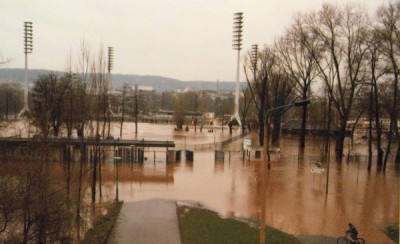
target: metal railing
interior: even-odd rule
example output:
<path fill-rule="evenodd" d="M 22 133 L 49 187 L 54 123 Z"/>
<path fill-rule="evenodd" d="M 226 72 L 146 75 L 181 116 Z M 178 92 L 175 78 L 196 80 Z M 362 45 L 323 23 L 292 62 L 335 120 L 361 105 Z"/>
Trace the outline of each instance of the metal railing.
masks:
<path fill-rule="evenodd" d="M 175 147 L 180 149 L 196 151 L 197 150 L 217 149 L 221 148 L 226 145 L 235 141 L 242 138 L 247 135 L 246 133 L 244 134 L 242 134 L 235 136 L 223 141 L 212 143 L 192 144 L 183 144 L 175 143 Z"/>

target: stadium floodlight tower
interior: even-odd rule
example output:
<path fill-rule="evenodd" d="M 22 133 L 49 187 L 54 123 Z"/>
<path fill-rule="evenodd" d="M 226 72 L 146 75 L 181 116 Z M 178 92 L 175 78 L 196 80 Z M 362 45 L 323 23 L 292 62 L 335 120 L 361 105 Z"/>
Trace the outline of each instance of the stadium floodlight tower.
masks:
<path fill-rule="evenodd" d="M 251 64 L 253 69 L 253 77 L 255 82 L 257 81 L 256 77 L 257 73 L 258 54 L 258 46 L 259 45 L 255 44 L 253 46 L 252 44 L 251 57 L 250 55 L 251 60 Z"/>
<path fill-rule="evenodd" d="M 231 122 L 235 120 L 235 118 L 240 126 L 241 126 L 241 122 L 239 114 L 239 86 L 240 56 L 240 52 L 242 48 L 242 43 L 243 21 L 243 14 L 242 12 L 238 12 L 234 14 L 233 33 L 233 39 L 232 46 L 234 50 L 237 50 L 237 64 L 236 77 L 235 98 L 234 109 L 234 113 L 231 118 Z"/>
<path fill-rule="evenodd" d="M 107 62 L 108 66 L 108 87 L 107 87 L 110 92 L 112 88 L 111 75 L 111 71 L 113 68 L 114 49 L 113 47 L 108 47 L 108 64 Z"/>
<path fill-rule="evenodd" d="M 29 114 L 30 110 L 28 104 L 28 92 L 29 88 L 28 83 L 28 54 L 32 53 L 33 49 L 33 31 L 32 33 L 33 26 L 32 22 L 24 22 L 24 44 L 25 64 L 25 70 L 24 81 L 25 85 L 24 94 L 24 106 L 22 110 L 19 115 L 21 116 L 27 114 Z"/>
<path fill-rule="evenodd" d="M 112 92 L 112 86 L 111 75 L 111 71 L 113 68 L 114 49 L 113 47 L 108 47 L 108 53 L 107 68 L 108 72 L 107 83 L 107 90 L 109 93 Z M 108 103 L 107 110 L 108 118 L 110 118 L 113 114 L 112 110 L 111 109 L 111 104 L 109 100 L 107 101 Z M 110 136 L 111 127 L 111 123 L 108 123 L 108 136 Z M 122 128 L 121 126 L 121 130 L 122 132 Z"/>

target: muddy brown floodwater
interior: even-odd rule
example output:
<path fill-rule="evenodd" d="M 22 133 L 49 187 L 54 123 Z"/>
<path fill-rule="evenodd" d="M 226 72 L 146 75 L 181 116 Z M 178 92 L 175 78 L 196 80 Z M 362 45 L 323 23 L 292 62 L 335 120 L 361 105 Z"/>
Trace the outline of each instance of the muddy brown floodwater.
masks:
<path fill-rule="evenodd" d="M 394 163 L 390 162 L 385 173 L 379 173 L 374 166 L 371 172 L 367 172 L 366 147 L 366 140 L 355 143 L 354 150 L 364 152 L 364 156 L 352 157 L 348 162 L 345 158 L 340 165 L 331 159 L 330 166 L 328 194 L 326 194 L 326 172 L 322 174 L 313 174 L 311 170 L 320 157 L 322 142 L 321 138 L 307 138 L 304 156 L 300 157 L 297 146 L 298 138 L 293 136 L 284 136 L 280 142 L 280 154 L 273 154 L 271 158 L 271 169 L 265 172 L 266 182 L 266 224 L 295 235 L 306 234 L 325 235 L 338 237 L 343 235 L 349 222 L 353 223 L 359 231 L 359 235 L 371 243 L 391 243 L 382 230 L 386 223 L 397 223 L 399 219 L 399 169 L 395 167 Z M 158 198 L 197 201 L 224 215 L 243 217 L 258 220 L 261 206 L 260 197 L 260 161 L 243 160 L 241 151 L 244 140 L 240 139 L 224 147 L 225 160 L 215 161 L 213 149 L 195 150 L 193 162 L 186 161 L 183 155 L 181 162 L 166 164 L 165 149 L 147 150 L 145 154 L 146 160 L 144 164 L 135 164 L 124 162 L 119 162 L 119 198 L 127 202 Z M 204 144 L 217 142 L 230 138 L 229 131 L 225 128 L 222 133 L 221 127 L 214 128 L 214 133 L 208 132 L 209 128 L 205 128 L 202 132 L 191 127 L 189 132 L 175 132 L 172 125 L 148 124 L 139 124 L 138 135 L 134 134 L 134 123 L 125 123 L 123 139 L 168 140 L 174 140 L 177 149 L 190 148 L 195 144 Z M 104 196 L 113 199 L 116 185 L 115 181 L 116 169 L 111 155 L 103 167 Z M 119 128 L 115 127 L 111 135 L 119 135 Z M 256 135 L 245 136 L 257 142 Z M 238 135 L 239 131 L 235 129 L 232 136 Z M 327 165 L 323 163 L 322 168 L 326 169 Z M 332 141 L 332 152 L 335 145 Z"/>
<path fill-rule="evenodd" d="M 280 154 L 273 154 L 271 158 L 271 169 L 266 171 L 266 224 L 295 235 L 306 234 L 342 236 L 347 228 L 349 221 L 359 229 L 359 235 L 368 241 L 379 243 L 391 243 L 382 230 L 385 224 L 399 221 L 399 171 L 391 161 L 385 173 L 379 173 L 374 166 L 370 174 L 367 170 L 366 156 L 352 158 L 348 162 L 345 158 L 341 164 L 331 161 L 330 168 L 328 194 L 326 194 L 326 172 L 322 174 L 315 174 L 310 171 L 319 159 L 323 140 L 316 138 L 308 138 L 304 157 L 299 157 L 297 146 L 298 137 L 287 136 L 280 140 Z M 224 215 L 243 217 L 258 220 L 260 213 L 260 162 L 256 161 L 243 160 L 241 151 L 244 140 L 240 139 L 223 148 L 225 152 L 225 160 L 214 160 L 214 150 L 198 150 L 194 152 L 194 162 L 187 162 L 184 157 L 179 163 L 165 164 L 165 151 L 153 153 L 151 149 L 145 153 L 147 160 L 143 165 L 120 162 L 119 166 L 120 178 L 119 186 L 120 198 L 126 202 L 157 198 L 198 201 Z M 174 132 L 173 125 L 139 124 L 138 139 L 174 140 L 178 148 L 190 147 L 194 144 L 201 144 L 217 142 L 231 137 L 228 130 L 221 131 L 220 126 L 211 133 L 206 129 L 194 131 L 191 127 L 189 132 Z M 109 180 L 106 184 L 109 196 L 113 197 L 115 186 L 115 167 L 111 160 L 104 168 L 104 175 L 109 175 Z M 124 138 L 135 138 L 132 123 L 124 126 Z M 257 142 L 256 135 L 246 136 Z M 238 135 L 239 131 L 235 129 L 233 136 Z"/>

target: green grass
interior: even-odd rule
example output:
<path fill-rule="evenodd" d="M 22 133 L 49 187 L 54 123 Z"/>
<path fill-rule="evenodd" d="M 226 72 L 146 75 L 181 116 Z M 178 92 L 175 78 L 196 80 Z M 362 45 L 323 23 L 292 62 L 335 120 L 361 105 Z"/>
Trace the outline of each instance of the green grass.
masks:
<path fill-rule="evenodd" d="M 101 216 L 96 219 L 95 220 L 92 228 L 87 231 L 84 238 L 80 243 L 82 244 L 97 243 L 106 243 L 108 239 L 112 229 L 115 223 L 120 211 L 122 207 L 123 202 L 116 202 L 118 203 L 113 203 L 108 210 L 107 214 Z"/>
<path fill-rule="evenodd" d="M 384 232 L 389 238 L 397 243 L 399 243 L 399 223 L 395 223 L 391 224 L 387 224 L 384 228 Z"/>
<path fill-rule="evenodd" d="M 179 225 L 180 225 L 182 243 L 186 244 L 187 243 L 193 244 L 200 243 L 259 243 L 259 229 L 255 226 L 250 226 L 249 224 L 239 220 L 230 218 L 222 218 L 215 212 L 205 209 L 182 206 L 178 208 Z M 267 226 L 266 229 L 266 243 L 270 244 L 277 243 L 275 244 L 291 243 L 296 244 L 301 242 L 293 236 Z"/>

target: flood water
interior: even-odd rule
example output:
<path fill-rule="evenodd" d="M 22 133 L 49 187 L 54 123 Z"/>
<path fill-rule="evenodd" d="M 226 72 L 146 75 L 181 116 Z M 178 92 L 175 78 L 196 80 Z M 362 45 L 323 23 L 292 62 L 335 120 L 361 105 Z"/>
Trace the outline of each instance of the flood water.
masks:
<path fill-rule="evenodd" d="M 343 236 L 349 222 L 353 223 L 359 231 L 359 235 L 369 242 L 378 243 L 391 243 L 382 230 L 385 224 L 399 222 L 399 180 L 400 172 L 391 161 L 385 173 L 379 173 L 374 166 L 371 172 L 367 172 L 367 163 L 365 155 L 347 162 L 345 158 L 341 164 L 331 161 L 330 166 L 328 194 L 326 194 L 327 174 L 315 174 L 310 171 L 319 159 L 323 140 L 316 138 L 307 138 L 306 149 L 303 157 L 299 157 L 297 145 L 298 138 L 294 136 L 284 136 L 280 142 L 280 154 L 271 154 L 271 169 L 265 171 L 266 183 L 266 224 L 295 235 L 306 234 L 337 236 Z M 194 201 L 199 202 L 223 215 L 248 218 L 258 221 L 261 207 L 260 161 L 244 159 L 242 152 L 243 140 L 239 139 L 221 149 L 225 152 L 225 160 L 215 160 L 214 149 L 194 150 L 194 162 L 186 161 L 184 155 L 180 162 L 167 164 L 165 149 L 146 149 L 145 154 L 146 160 L 143 164 L 124 162 L 118 162 L 119 182 L 119 199 L 128 202 L 159 198 Z M 208 132 L 209 128 L 203 128 L 202 132 L 191 127 L 189 132 L 182 131 L 176 132 L 173 125 L 157 124 L 139 124 L 138 135 L 134 133 L 134 123 L 124 123 L 123 139 L 168 140 L 175 141 L 176 149 L 199 148 L 200 144 L 209 144 L 230 138 L 229 131 L 225 128 L 222 133 L 221 127 L 214 128 L 214 133 Z M 110 149 L 109 156 L 102 167 L 103 197 L 110 199 L 115 199 L 116 177 L 116 169 Z M 368 144 L 361 142 L 355 143 L 354 150 L 363 151 L 363 146 Z M 115 127 L 111 134 L 116 138 L 119 134 L 119 128 Z M 248 135 L 253 141 L 257 141 L 257 135 Z M 232 136 L 238 135 L 239 131 L 235 129 Z M 321 166 L 326 169 L 327 164 Z"/>
<path fill-rule="evenodd" d="M 361 157 L 357 160 L 343 161 L 342 165 L 331 161 L 330 168 L 328 194 L 326 194 L 326 174 L 312 174 L 311 169 L 319 158 L 322 141 L 317 138 L 309 138 L 303 159 L 298 157 L 297 137 L 287 136 L 280 141 L 281 155 L 273 154 L 271 160 L 271 169 L 266 171 L 266 224 L 292 234 L 322 234 L 332 236 L 343 236 L 349 222 L 353 223 L 358 228 L 360 236 L 369 241 L 380 243 L 391 243 L 381 230 L 385 223 L 399 222 L 399 170 L 396 170 L 392 161 L 388 166 L 386 173 L 378 173 L 374 167 L 370 173 L 366 170 L 367 166 L 366 157 Z M 119 197 L 126 202 L 157 198 L 197 201 L 224 215 L 243 217 L 258 220 L 260 211 L 260 161 L 243 160 L 241 149 L 244 141 L 240 139 L 223 148 L 225 155 L 224 161 L 214 159 L 214 150 L 195 150 L 193 162 L 187 162 L 184 158 L 179 162 L 172 164 L 165 164 L 165 151 L 153 153 L 151 149 L 145 153 L 147 160 L 144 165 L 119 162 Z M 196 144 L 217 142 L 230 137 L 228 130 L 219 128 L 210 133 L 205 129 L 202 133 L 191 128 L 189 132 L 173 132 L 173 125 L 140 124 L 137 138 L 164 140 L 174 140 L 178 148 L 190 147 Z M 115 166 L 110 159 L 109 163 L 103 168 L 109 196 L 113 198 L 115 183 Z M 135 138 L 132 124 L 125 126 L 125 139 Z M 246 136 L 256 142 L 257 135 Z M 238 134 L 238 130 L 234 130 L 233 136 Z"/>

